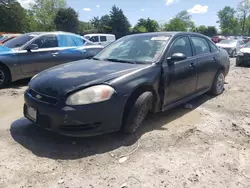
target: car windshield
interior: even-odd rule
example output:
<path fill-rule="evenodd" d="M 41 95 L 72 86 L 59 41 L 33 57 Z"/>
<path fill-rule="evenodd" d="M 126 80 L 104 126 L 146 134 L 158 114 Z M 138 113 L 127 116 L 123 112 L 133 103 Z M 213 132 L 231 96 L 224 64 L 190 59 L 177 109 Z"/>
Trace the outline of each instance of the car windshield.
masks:
<path fill-rule="evenodd" d="M 20 36 L 8 41 L 5 44 L 4 42 L 4 46 L 5 46 L 9 48 L 17 48 L 22 46 L 35 37 L 37 35 L 28 34 L 24 34 Z"/>
<path fill-rule="evenodd" d="M 223 40 L 219 43 L 222 44 L 227 44 L 234 45 L 238 42 L 235 40 Z"/>
<path fill-rule="evenodd" d="M 246 48 L 250 48 L 250 42 L 248 42 L 243 46 Z"/>
<path fill-rule="evenodd" d="M 161 57 L 162 53 L 168 42 L 171 37 L 170 35 L 145 35 L 141 34 L 143 35 L 133 35 L 124 37 L 111 44 L 95 56 L 94 59 L 100 60 L 104 60 L 117 62 L 128 63 L 140 63 L 145 64 L 150 63 L 154 63 Z"/>

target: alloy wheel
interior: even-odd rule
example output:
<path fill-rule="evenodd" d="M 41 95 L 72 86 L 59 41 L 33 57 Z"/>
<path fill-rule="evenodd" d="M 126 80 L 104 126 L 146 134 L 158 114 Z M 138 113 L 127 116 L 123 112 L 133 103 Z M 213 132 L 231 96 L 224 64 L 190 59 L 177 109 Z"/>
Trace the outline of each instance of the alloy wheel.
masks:
<path fill-rule="evenodd" d="M 220 73 L 217 80 L 216 87 L 217 93 L 222 93 L 222 92 L 224 88 L 224 86 L 225 78 L 223 73 Z"/>
<path fill-rule="evenodd" d="M 0 69 L 0 85 L 4 82 L 5 76 L 4 72 Z"/>

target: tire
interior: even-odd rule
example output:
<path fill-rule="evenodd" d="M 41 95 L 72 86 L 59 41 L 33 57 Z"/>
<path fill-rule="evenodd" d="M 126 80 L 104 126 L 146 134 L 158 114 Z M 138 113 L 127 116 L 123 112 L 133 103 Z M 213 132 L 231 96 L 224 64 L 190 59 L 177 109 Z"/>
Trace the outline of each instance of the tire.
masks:
<path fill-rule="evenodd" d="M 210 92 L 211 94 L 216 96 L 221 94 L 222 92 L 223 94 L 224 88 L 225 76 L 223 71 L 221 70 L 219 70 L 216 75 L 211 89 Z"/>
<path fill-rule="evenodd" d="M 153 96 L 151 92 L 144 92 L 137 98 L 133 105 L 129 110 L 127 118 L 125 120 L 124 124 L 122 128 L 122 132 L 127 134 L 131 134 L 135 132 L 139 127 L 140 126 L 147 115 L 152 106 L 152 102 Z"/>
<path fill-rule="evenodd" d="M 236 66 L 241 66 L 241 65 L 240 61 L 236 59 Z"/>
<path fill-rule="evenodd" d="M 9 72 L 7 68 L 1 65 L 0 66 L 0 88 L 2 88 L 6 86 L 10 81 L 10 76 Z"/>

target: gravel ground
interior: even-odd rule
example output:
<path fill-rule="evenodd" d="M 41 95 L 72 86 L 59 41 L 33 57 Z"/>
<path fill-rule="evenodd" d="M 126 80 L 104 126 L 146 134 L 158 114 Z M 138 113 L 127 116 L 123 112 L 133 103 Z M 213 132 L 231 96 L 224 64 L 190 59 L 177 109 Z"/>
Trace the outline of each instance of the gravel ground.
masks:
<path fill-rule="evenodd" d="M 58 135 L 41 129 L 29 123 L 29 121 L 22 117 L 23 95 L 28 80 L 23 80 L 12 84 L 10 88 L 0 90 L 0 187 L 20 188 L 29 187 L 42 188 L 46 187 L 53 188 L 91 188 L 95 187 L 99 188 L 138 188 L 167 187 L 174 188 L 181 187 L 186 188 L 190 187 L 199 188 L 250 188 L 250 182 L 250 79 L 250 68 L 235 68 L 235 60 L 231 59 L 231 69 L 226 81 L 225 90 L 223 94 L 215 98 L 208 95 L 202 96 L 190 102 L 192 109 L 180 107 L 163 113 L 149 116 L 137 134 L 127 137 L 117 133 L 102 136 L 87 138 L 70 138 Z"/>

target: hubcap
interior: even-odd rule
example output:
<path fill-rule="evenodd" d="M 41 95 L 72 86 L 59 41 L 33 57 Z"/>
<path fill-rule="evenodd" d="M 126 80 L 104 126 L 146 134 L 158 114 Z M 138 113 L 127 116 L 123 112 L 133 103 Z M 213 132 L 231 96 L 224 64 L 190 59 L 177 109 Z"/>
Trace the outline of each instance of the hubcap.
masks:
<path fill-rule="evenodd" d="M 225 78 L 223 74 L 221 73 L 220 73 L 217 80 L 216 87 L 217 93 L 221 93 L 222 92 L 224 88 L 224 84 Z"/>
<path fill-rule="evenodd" d="M 1 70 L 0 71 L 0 86 L 2 84 L 5 78 L 4 72 Z"/>

